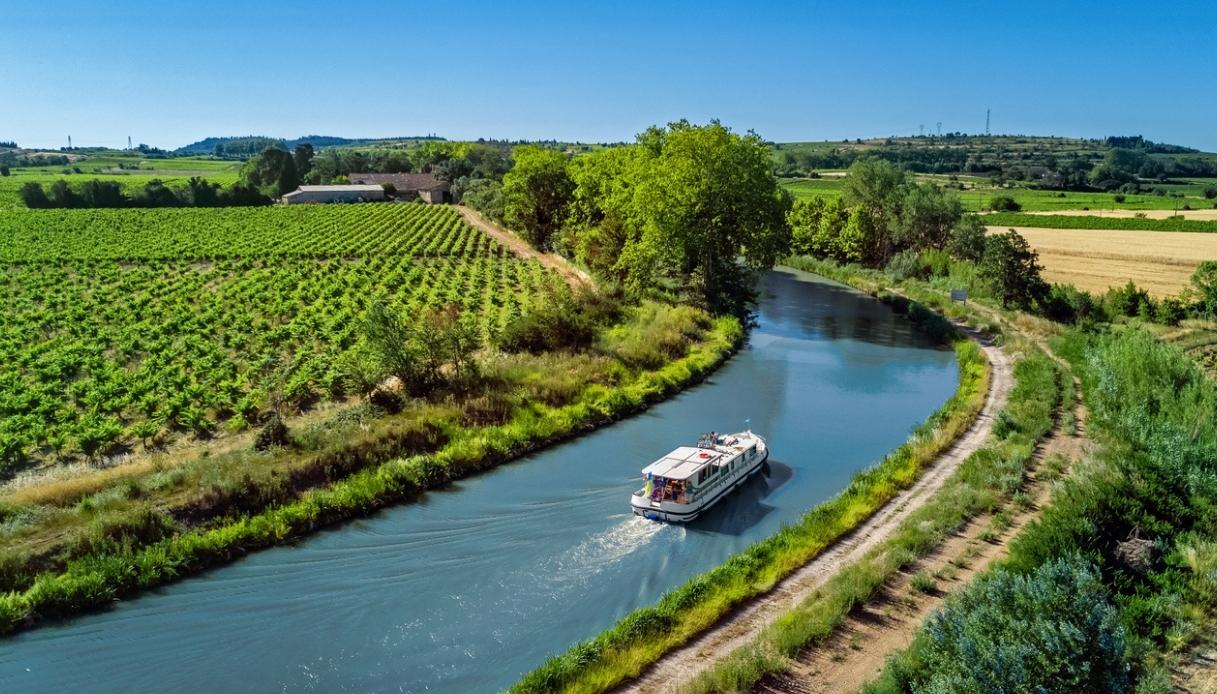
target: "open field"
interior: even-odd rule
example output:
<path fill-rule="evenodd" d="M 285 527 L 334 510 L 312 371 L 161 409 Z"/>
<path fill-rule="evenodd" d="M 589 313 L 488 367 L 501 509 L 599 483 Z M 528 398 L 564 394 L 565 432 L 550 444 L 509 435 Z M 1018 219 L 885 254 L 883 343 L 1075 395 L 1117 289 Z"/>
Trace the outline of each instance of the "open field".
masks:
<path fill-rule="evenodd" d="M 17 192 L 26 182 L 36 182 L 46 187 L 61 179 L 76 183 L 97 179 L 118 181 L 128 193 L 136 192 L 152 180 L 160 180 L 170 187 L 183 185 L 192 177 L 198 176 L 226 186 L 236 183 L 241 162 L 226 161 L 200 158 L 181 158 L 155 159 L 121 156 L 93 156 L 76 160 L 69 166 L 13 167 L 9 176 L 0 177 L 0 208 L 23 207 Z M 74 173 L 73 168 L 79 168 L 82 173 Z"/>
<path fill-rule="evenodd" d="M 1154 232 L 1084 229 L 1050 229 L 1027 227 L 1014 227 L 1039 254 L 1046 281 L 1075 284 L 1079 289 L 1095 292 L 1103 292 L 1110 287 L 1124 284 L 1131 280 L 1157 297 L 1175 295 L 1190 283 L 1191 275 L 1199 263 L 1217 258 L 1217 236 L 1184 232 Z M 1011 227 L 990 225 L 989 232 L 1002 232 Z"/>
<path fill-rule="evenodd" d="M 296 409 L 345 394 L 342 357 L 354 347 L 363 313 L 376 299 L 406 315 L 417 316 L 423 307 L 456 304 L 476 314 L 482 340 L 498 332 L 536 296 L 562 282 L 535 261 L 519 259 L 463 221 L 452 208 L 409 205 L 346 205 L 261 208 L 118 210 L 15 210 L 0 217 L 0 303 L 5 319 L 0 338 L 0 359 L 9 366 L 0 380 L 0 459 L 10 464 L 25 457 L 96 456 L 139 440 L 157 440 L 178 431 L 205 437 L 223 425 L 240 429 L 259 421 L 276 398 Z"/>
<path fill-rule="evenodd" d="M 1168 216 L 1176 210 L 1191 219 L 1216 219 L 1205 215 L 1217 213 L 1216 201 L 1203 198 L 1202 189 L 1209 185 L 1217 185 L 1217 181 L 1202 179 L 1186 184 L 1160 186 L 1168 192 L 1182 194 L 1181 198 L 1147 193 L 1121 195 L 1122 202 L 1117 202 L 1115 193 L 1061 191 L 1011 187 L 993 187 L 986 179 L 968 176 L 952 176 L 933 174 L 918 174 L 914 176 L 920 182 L 933 182 L 950 188 L 959 197 L 964 208 L 970 211 L 988 211 L 993 196 L 1009 196 L 1026 212 L 1033 212 L 1087 215 L 1111 215 L 1115 211 L 1125 211 L 1130 217 L 1138 211 L 1154 211 L 1151 217 L 1159 215 Z M 781 185 L 797 199 L 840 197 L 845 178 L 837 171 L 820 178 L 783 179 Z M 1182 209 L 1185 205 L 1191 208 L 1192 212 Z M 1189 216 L 1195 212 L 1202 213 L 1196 217 Z"/>

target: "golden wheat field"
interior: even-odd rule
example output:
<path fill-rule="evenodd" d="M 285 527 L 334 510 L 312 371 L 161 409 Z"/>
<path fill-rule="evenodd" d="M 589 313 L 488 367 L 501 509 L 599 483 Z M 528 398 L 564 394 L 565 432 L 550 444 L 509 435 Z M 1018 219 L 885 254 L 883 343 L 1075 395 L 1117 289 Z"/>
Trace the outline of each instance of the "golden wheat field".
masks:
<path fill-rule="evenodd" d="M 1099 292 L 1131 280 L 1157 297 L 1174 295 L 1190 283 L 1191 274 L 1199 263 L 1206 260 L 1217 260 L 1217 234 L 1178 232 L 1164 232 L 1014 227 L 1039 254 L 1045 277 L 1050 282 L 1069 283 L 1088 291 Z M 1006 231 L 1009 227 L 990 226 L 989 233 Z"/>

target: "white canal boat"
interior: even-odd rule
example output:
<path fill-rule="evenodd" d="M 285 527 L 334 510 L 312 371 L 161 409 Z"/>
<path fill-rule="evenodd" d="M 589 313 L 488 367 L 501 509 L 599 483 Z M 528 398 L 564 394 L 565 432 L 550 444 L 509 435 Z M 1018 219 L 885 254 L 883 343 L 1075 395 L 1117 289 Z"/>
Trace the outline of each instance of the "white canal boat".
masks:
<path fill-rule="evenodd" d="M 642 470 L 645 486 L 632 495 L 631 502 L 634 513 L 649 519 L 673 522 L 689 522 L 738 487 L 751 476 L 766 467 L 769 452 L 764 439 L 750 431 L 732 434 L 711 433 L 702 436 L 695 447 L 680 447 Z"/>

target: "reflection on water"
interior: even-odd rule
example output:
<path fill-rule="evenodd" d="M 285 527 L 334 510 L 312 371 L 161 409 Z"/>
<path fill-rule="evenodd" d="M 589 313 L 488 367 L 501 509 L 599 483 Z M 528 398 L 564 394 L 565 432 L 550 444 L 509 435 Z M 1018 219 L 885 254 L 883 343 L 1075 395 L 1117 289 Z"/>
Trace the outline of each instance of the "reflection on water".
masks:
<path fill-rule="evenodd" d="M 758 524 L 776 508 L 764 502 L 766 498 L 792 479 L 794 473 L 792 468 L 779 462 L 770 460 L 768 464 L 770 469 L 769 476 L 759 473 L 751 477 L 735 491 L 686 526 L 691 531 L 741 535 Z"/>
<path fill-rule="evenodd" d="M 952 353 L 932 348 L 889 308 L 839 286 L 787 270 L 767 275 L 756 327 L 747 346 L 706 382 L 633 418 L 385 512 L 317 534 L 295 546 L 272 549 L 98 613 L 23 633 L 0 646 L 0 692 L 73 691 L 411 691 L 460 692 L 501 690 L 555 653 L 612 625 L 616 620 L 781 528 L 844 487 L 854 472 L 879 460 L 954 391 L 957 376 Z M 745 421 L 771 445 L 770 477 L 757 476 L 689 526 L 655 524 L 633 516 L 628 502 L 643 466 L 677 445 L 691 444 L 702 431 L 742 429 Z"/>
<path fill-rule="evenodd" d="M 885 305 L 848 287 L 828 282 L 821 283 L 812 301 L 800 296 L 798 286 L 805 283 L 806 274 L 791 270 L 776 270 L 769 273 L 763 286 L 766 318 L 766 332 L 773 334 L 790 334 L 804 340 L 854 340 L 889 346 L 916 346 L 932 347 L 933 343 L 904 318 Z"/>

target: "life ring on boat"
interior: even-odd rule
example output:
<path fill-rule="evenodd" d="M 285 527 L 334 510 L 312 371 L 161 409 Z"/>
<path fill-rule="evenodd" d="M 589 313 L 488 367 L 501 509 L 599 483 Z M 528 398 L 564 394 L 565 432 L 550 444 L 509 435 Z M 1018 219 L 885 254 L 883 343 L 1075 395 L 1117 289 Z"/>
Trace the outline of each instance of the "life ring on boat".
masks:
<path fill-rule="evenodd" d="M 708 453 L 704 453 L 704 452 L 699 454 L 699 458 L 703 459 L 707 459 L 711 457 L 712 456 Z"/>

